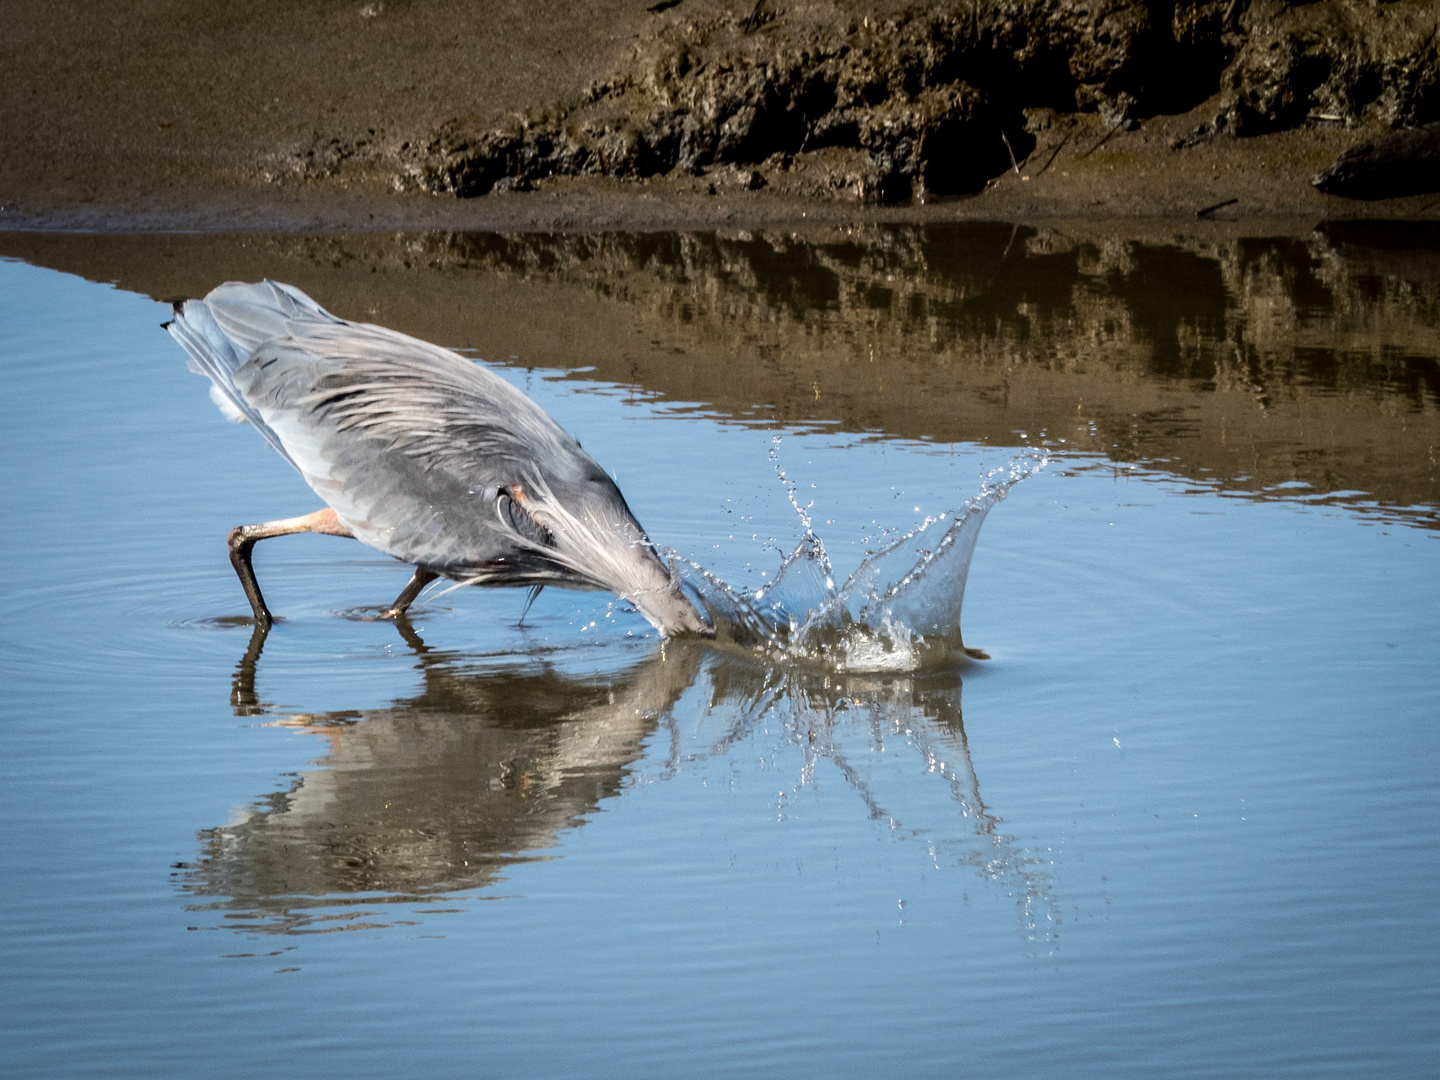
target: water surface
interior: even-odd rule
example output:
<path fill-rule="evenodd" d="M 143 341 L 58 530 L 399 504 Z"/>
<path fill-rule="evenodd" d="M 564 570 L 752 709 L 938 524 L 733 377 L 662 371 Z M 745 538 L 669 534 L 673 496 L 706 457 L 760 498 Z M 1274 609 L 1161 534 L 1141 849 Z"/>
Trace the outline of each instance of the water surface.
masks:
<path fill-rule="evenodd" d="M 4 375 L 3 704 L 4 1071 L 16 1076 L 476 1075 L 563 1076 L 756 1074 L 1116 1076 L 1428 1076 L 1440 1039 L 1436 905 L 1440 575 L 1435 255 L 1378 233 L 1226 238 L 1069 235 L 1002 226 L 850 235 L 3 238 Z M 617 479 L 652 535 L 738 586 L 762 589 L 799 536 L 779 461 L 843 577 L 885 540 L 961 503 L 1020 451 L 1043 446 L 1052 464 L 1013 488 L 980 532 L 965 599 L 965 640 L 993 657 L 915 674 L 838 674 L 690 642 L 660 643 L 640 617 L 598 595 L 546 591 L 520 627 L 523 593 L 462 590 L 420 607 L 407 631 L 351 616 L 398 593 L 407 570 L 355 543 L 311 535 L 261 544 L 256 567 L 281 622 L 258 650 L 222 543 L 229 526 L 312 510 L 315 498 L 253 432 L 225 425 L 163 331 L 164 299 L 263 274 L 297 283 L 336 311 L 474 350 L 547 407 Z"/>

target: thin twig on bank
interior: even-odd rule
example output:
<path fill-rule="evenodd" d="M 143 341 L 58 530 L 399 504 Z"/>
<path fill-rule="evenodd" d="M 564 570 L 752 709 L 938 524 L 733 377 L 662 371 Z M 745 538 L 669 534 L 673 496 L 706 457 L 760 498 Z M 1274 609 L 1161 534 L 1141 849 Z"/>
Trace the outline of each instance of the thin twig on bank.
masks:
<path fill-rule="evenodd" d="M 1013 171 L 1017 176 L 1021 175 L 1013 150 L 1007 136 L 1002 129 L 1000 133 L 1011 162 Z"/>
<path fill-rule="evenodd" d="M 1017 220 L 1012 227 L 1012 232 L 1002 255 L 1002 262 L 1007 257 L 1013 245 L 1015 239 L 1018 233 L 1019 223 Z"/>
<path fill-rule="evenodd" d="M 1220 209 L 1239 202 L 1238 197 L 1233 197 L 1220 202 L 1197 211 L 1195 215 L 1197 219 L 1205 217 Z"/>
<path fill-rule="evenodd" d="M 758 29 L 761 24 L 761 16 L 762 10 L 767 0 L 758 0 L 749 17 L 742 24 L 742 33 L 747 35 Z"/>
<path fill-rule="evenodd" d="M 1098 150 L 1116 134 L 1124 126 L 1125 120 L 1123 116 L 1098 142 L 1079 157 L 1086 158 Z"/>
<path fill-rule="evenodd" d="M 1035 174 L 1037 177 L 1045 172 L 1054 162 L 1063 148 L 1067 145 L 1074 132 L 1073 128 L 1067 130 L 1064 136 L 1040 170 Z"/>

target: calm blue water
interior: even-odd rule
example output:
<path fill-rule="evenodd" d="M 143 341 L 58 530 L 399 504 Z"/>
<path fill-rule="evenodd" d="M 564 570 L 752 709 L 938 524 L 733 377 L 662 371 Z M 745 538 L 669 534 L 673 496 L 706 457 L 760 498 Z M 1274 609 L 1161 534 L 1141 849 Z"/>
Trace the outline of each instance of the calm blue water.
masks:
<path fill-rule="evenodd" d="M 593 594 L 545 593 L 520 629 L 521 593 L 463 590 L 416 611 L 414 639 L 344 613 L 393 598 L 408 571 L 348 540 L 297 536 L 260 545 L 256 569 L 281 623 L 248 663 L 244 600 L 223 553 L 229 526 L 310 511 L 316 499 L 254 432 L 224 424 L 160 326 L 168 309 L 134 294 L 17 262 L 0 263 L 4 529 L 0 531 L 0 816 L 3 1072 L 15 1077 L 835 1075 L 1089 1077 L 1430 1076 L 1440 1048 L 1440 798 L 1440 533 L 1343 508 L 1249 499 L 1076 453 L 1021 483 L 987 519 L 971 569 L 964 637 L 994 659 L 923 677 L 824 677 L 694 645 L 660 645 L 644 621 Z M 963 501 L 1015 448 L 745 425 L 599 382 L 505 369 L 609 468 L 652 535 L 737 583 L 755 587 L 794 540 L 796 521 L 769 458 L 773 436 L 843 574 L 879 534 Z"/>

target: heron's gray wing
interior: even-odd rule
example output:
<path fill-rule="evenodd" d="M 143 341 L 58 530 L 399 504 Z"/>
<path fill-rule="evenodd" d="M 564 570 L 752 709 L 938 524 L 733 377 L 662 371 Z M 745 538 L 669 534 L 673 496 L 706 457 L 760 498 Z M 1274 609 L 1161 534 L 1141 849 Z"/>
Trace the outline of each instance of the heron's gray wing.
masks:
<path fill-rule="evenodd" d="M 278 437 L 289 459 L 360 539 L 403 560 L 451 572 L 515 560 L 535 544 L 497 511 L 497 493 L 513 485 L 544 487 L 582 481 L 601 471 L 576 442 L 522 393 L 485 368 L 450 351 L 380 327 L 300 317 L 287 320 L 288 336 L 263 343 L 233 374 L 234 385 L 247 404 Z"/>
<path fill-rule="evenodd" d="M 248 357 L 248 352 L 241 354 L 236 346 L 220 329 L 205 302 L 192 300 L 175 305 L 175 318 L 163 325 L 187 353 L 187 368 L 196 373 L 205 375 L 211 380 L 211 397 L 230 420 L 251 423 L 277 451 L 294 465 L 279 436 L 267 427 L 257 412 L 233 386 L 233 372 Z"/>
<path fill-rule="evenodd" d="M 204 301 L 217 327 L 235 346 L 242 360 L 249 357 L 263 343 L 289 336 L 296 328 L 317 325 L 344 325 L 344 321 L 326 311 L 307 295 L 294 287 L 268 280 L 257 283 L 228 282 L 211 291 Z"/>
<path fill-rule="evenodd" d="M 295 464 L 277 434 L 269 428 L 233 384 L 234 373 L 263 342 L 289 335 L 292 325 L 341 322 L 295 288 L 266 280 L 260 283 L 229 282 L 213 290 L 204 300 L 190 300 L 175 305 L 175 318 L 164 326 L 186 351 L 188 369 L 207 376 L 212 382 L 211 397 L 231 421 L 251 423 L 282 455 Z"/>

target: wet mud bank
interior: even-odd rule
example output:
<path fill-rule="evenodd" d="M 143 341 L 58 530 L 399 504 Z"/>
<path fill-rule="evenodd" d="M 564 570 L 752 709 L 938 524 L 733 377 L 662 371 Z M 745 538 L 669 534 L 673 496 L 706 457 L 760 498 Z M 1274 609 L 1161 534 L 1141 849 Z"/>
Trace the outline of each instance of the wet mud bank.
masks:
<path fill-rule="evenodd" d="M 598 175 L 632 179 L 664 174 L 704 177 L 708 187 L 773 187 L 817 198 L 840 197 L 879 203 L 978 193 L 996 178 L 1031 161 L 1044 135 L 1080 114 L 1098 114 L 1108 136 L 1140 128 L 1143 120 L 1204 109 L 1206 119 L 1166 140 L 1172 153 L 1215 138 L 1256 136 L 1317 124 L 1411 126 L 1440 119 L 1440 81 L 1434 9 L 1422 3 L 1361 4 L 1335 0 L 1298 7 L 1272 0 L 1178 3 L 1149 0 L 1026 0 L 1002 4 L 905 7 L 868 3 L 761 2 L 744 15 L 724 3 L 684 0 L 668 5 L 619 71 L 597 80 L 576 101 L 549 103 L 489 131 L 464 117 L 452 120 L 429 142 L 405 149 L 414 162 L 401 173 L 426 190 L 466 195 L 525 188 L 553 176 Z"/>
<path fill-rule="evenodd" d="M 98 229 L 523 229 L 666 228 L 831 220 L 1191 216 L 1219 205 L 1219 217 L 1336 213 L 1411 216 L 1433 213 L 1434 182 L 1379 184 L 1381 208 L 1319 193 L 1310 182 L 1352 146 L 1440 121 L 1440 22 L 1429 0 L 1326 0 L 1293 6 L 1280 0 L 1018 0 L 989 4 L 830 0 L 690 0 L 593 4 L 338 3 L 274 6 L 242 0 L 220 12 L 161 0 L 132 0 L 102 13 L 63 0 L 0 13 L 0 56 L 11 75 L 0 92 L 0 227 Z"/>
<path fill-rule="evenodd" d="M 1339 502 L 1391 519 L 1440 526 L 1440 272 L 1433 254 L 1439 227 L 1406 222 L 1352 222 L 1258 234 L 1240 224 L 1126 229 L 1096 223 L 1040 228 L 996 223 L 683 233 L 119 236 L 0 233 L 0 253 L 164 299 L 202 294 L 225 279 L 269 276 L 301 286 L 341 316 L 379 323 L 514 367 L 569 372 L 747 425 L 810 427 L 938 442 L 979 441 L 1003 447 L 1037 443 L 1188 478 L 1207 490 L 1314 503 Z"/>

